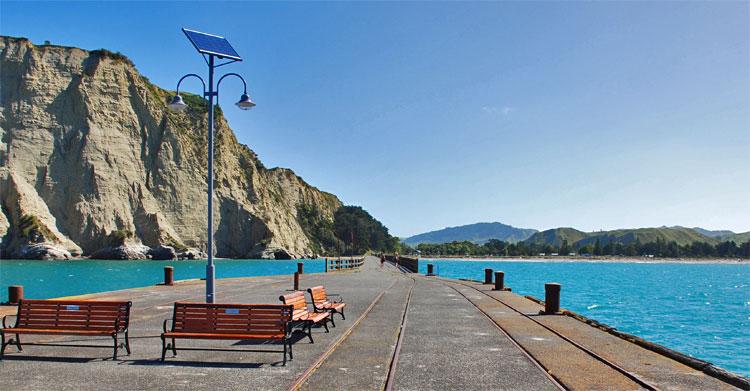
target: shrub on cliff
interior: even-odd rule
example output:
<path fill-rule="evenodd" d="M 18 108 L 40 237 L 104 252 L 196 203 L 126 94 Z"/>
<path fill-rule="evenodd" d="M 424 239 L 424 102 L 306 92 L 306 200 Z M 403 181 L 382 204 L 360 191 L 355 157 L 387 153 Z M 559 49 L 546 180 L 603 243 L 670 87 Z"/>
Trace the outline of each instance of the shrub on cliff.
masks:
<path fill-rule="evenodd" d="M 19 227 L 21 234 L 21 236 L 31 243 L 37 243 L 47 241 L 55 241 L 56 237 L 39 219 L 36 215 L 23 215 L 19 222 Z"/>

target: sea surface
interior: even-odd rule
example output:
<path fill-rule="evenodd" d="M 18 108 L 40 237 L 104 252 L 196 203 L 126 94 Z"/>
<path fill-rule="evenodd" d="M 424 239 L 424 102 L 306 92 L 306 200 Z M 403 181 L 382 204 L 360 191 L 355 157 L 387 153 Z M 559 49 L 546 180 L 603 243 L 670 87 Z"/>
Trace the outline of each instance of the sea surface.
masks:
<path fill-rule="evenodd" d="M 436 264 L 436 273 L 445 277 L 483 280 L 485 267 L 505 272 L 505 283 L 515 292 L 544 299 L 544 282 L 558 282 L 562 284 L 561 305 L 565 308 L 630 333 L 704 360 L 745 376 L 750 376 L 750 264 L 705 263 L 695 264 L 672 263 L 586 262 L 552 262 L 541 260 L 508 261 L 446 260 L 421 259 L 420 272 L 424 274 L 428 263 Z M 50 298 L 147 286 L 163 282 L 163 266 L 174 266 L 176 280 L 205 277 L 205 261 L 98 261 L 89 260 L 56 262 L 40 261 L 0 260 L 0 302 L 7 301 L 8 285 L 23 285 L 26 298 Z M 215 260 L 217 278 L 293 274 L 297 261 L 238 260 Z M 322 260 L 304 260 L 306 272 L 324 272 L 324 264 Z"/>
<path fill-rule="evenodd" d="M 517 293 L 534 296 L 544 300 L 544 282 L 562 283 L 561 306 L 567 309 L 630 333 L 709 362 L 750 378 L 750 263 L 678 263 L 582 262 L 446 260 L 420 259 L 420 273 L 425 274 L 428 262 L 435 264 L 435 272 L 444 277 L 484 280 L 484 268 L 505 272 L 505 284 Z"/>
<path fill-rule="evenodd" d="M 190 261 L 159 261 L 149 260 L 133 261 L 81 260 L 59 261 L 9 260 L 0 260 L 0 302 L 8 302 L 8 285 L 24 285 L 24 296 L 28 299 L 42 299 L 109 291 L 154 285 L 164 281 L 164 266 L 174 266 L 174 280 L 205 278 L 206 260 Z M 309 260 L 215 260 L 216 278 L 263 276 L 291 274 L 297 271 L 297 262 L 303 262 L 305 273 L 324 272 L 326 262 L 322 259 Z"/>

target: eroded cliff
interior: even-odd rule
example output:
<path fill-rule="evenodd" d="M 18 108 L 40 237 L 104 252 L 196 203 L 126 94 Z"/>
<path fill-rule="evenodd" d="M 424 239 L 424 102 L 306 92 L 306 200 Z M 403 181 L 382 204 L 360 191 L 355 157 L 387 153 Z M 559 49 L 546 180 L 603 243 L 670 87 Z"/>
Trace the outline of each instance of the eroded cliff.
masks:
<path fill-rule="evenodd" d="M 171 93 L 155 86 L 140 74 L 126 57 L 104 51 L 92 51 L 56 46 L 35 46 L 26 39 L 0 37 L 0 234 L 4 257 L 34 257 L 30 250 L 47 247 L 47 258 L 61 258 L 88 255 L 112 244 L 112 238 L 127 232 L 128 241 L 154 247 L 165 245 L 181 250 L 188 248 L 206 249 L 206 194 L 206 108 L 202 100 L 194 96 L 185 98 L 191 107 L 183 113 L 171 113 L 165 105 Z M 317 190 L 288 169 L 266 169 L 247 146 L 240 144 L 219 111 L 216 122 L 214 223 L 216 255 L 220 257 L 311 257 L 321 246 L 300 224 L 297 214 L 300 205 L 311 205 L 324 219 L 331 219 L 341 203 L 334 195 Z"/>

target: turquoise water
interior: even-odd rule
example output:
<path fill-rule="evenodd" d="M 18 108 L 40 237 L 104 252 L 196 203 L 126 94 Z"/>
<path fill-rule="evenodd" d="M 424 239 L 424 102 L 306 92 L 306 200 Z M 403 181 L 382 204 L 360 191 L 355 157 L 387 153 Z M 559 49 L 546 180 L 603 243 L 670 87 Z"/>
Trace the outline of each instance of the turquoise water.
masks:
<path fill-rule="evenodd" d="M 428 263 L 436 264 L 436 273 L 444 277 L 484 280 L 484 268 L 505 272 L 505 283 L 515 292 L 544 299 L 544 282 L 558 282 L 562 284 L 561 306 L 621 330 L 710 362 L 744 376 L 750 376 L 750 263 L 738 264 L 705 263 L 697 264 L 663 263 L 493 261 L 420 260 L 420 272 L 424 274 Z"/>
<path fill-rule="evenodd" d="M 561 303 L 563 307 L 622 330 L 710 362 L 737 373 L 750 377 L 750 264 L 705 264 L 582 262 L 420 260 L 420 271 L 425 274 L 427 263 L 434 263 L 439 274 L 444 277 L 483 279 L 485 267 L 504 271 L 506 283 L 516 292 L 543 298 L 545 281 L 562 283 Z M 174 266 L 176 279 L 202 278 L 205 274 L 205 261 L 67 261 L 63 262 L 0 260 L 0 302 L 7 301 L 7 285 L 24 285 L 26 298 L 49 298 L 153 285 L 163 281 L 163 266 Z M 217 260 L 217 278 L 290 274 L 296 271 L 296 261 L 238 260 Z M 305 260 L 305 272 L 324 272 L 324 260 Z"/>
<path fill-rule="evenodd" d="M 24 297 L 31 299 L 42 299 L 146 286 L 162 283 L 164 277 L 163 266 L 174 266 L 174 280 L 204 278 L 206 261 L 155 261 L 151 260 L 137 261 L 102 261 L 84 260 L 52 262 L 48 261 L 13 260 L 0 260 L 0 302 L 6 302 L 8 298 L 8 285 L 24 285 Z M 292 274 L 297 270 L 297 260 L 215 260 L 217 278 L 260 276 Z M 323 259 L 317 260 L 304 260 L 304 269 L 306 273 L 323 272 L 325 267 Z"/>

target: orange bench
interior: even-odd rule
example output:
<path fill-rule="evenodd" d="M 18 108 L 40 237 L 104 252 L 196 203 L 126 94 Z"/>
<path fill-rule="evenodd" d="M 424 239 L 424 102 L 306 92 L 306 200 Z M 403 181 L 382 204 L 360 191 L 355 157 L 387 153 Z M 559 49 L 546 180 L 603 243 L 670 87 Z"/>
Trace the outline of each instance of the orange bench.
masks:
<path fill-rule="evenodd" d="M 128 330 L 130 310 L 132 303 L 123 301 L 55 300 L 19 300 L 15 326 L 7 327 L 6 320 L 8 315 L 3 318 L 0 333 L 2 344 L 0 351 L 0 359 L 2 359 L 5 349 L 8 345 L 15 344 L 19 351 L 23 350 L 20 338 L 20 334 L 53 335 L 104 336 L 109 336 L 113 338 L 114 347 L 113 359 L 117 358 L 118 349 L 124 346 L 129 355 L 131 351 L 129 345 Z M 36 343 L 26 345 L 51 346 L 94 347 L 104 347 L 100 345 L 69 345 Z M 125 339 L 124 344 L 118 344 L 118 337 L 119 333 L 124 333 Z M 16 335 L 12 338 L 6 342 L 6 335 Z"/>
<path fill-rule="evenodd" d="M 296 291 L 295 292 L 285 295 L 280 296 L 279 299 L 286 305 L 291 305 L 293 308 L 292 322 L 297 323 L 301 323 L 303 332 L 307 329 L 306 335 L 307 334 L 311 343 L 314 343 L 311 331 L 313 325 L 322 323 L 325 328 L 326 332 L 330 332 L 326 322 L 330 321 L 331 315 L 329 312 L 322 312 L 318 313 L 309 311 L 305 302 L 305 296 L 303 291 Z"/>
<path fill-rule="evenodd" d="M 167 331 L 167 326 L 170 319 L 166 319 L 163 324 L 164 331 L 161 335 L 162 345 L 162 362 L 168 349 L 175 355 L 177 351 L 175 340 L 182 339 L 252 340 L 273 341 L 282 341 L 284 348 L 283 364 L 286 364 L 288 350 L 289 360 L 293 359 L 292 350 L 292 345 L 289 339 L 291 332 L 292 306 L 286 305 L 258 304 L 231 304 L 189 303 L 175 302 L 174 307 L 171 330 Z M 281 351 L 255 350 L 181 348 L 181 350 L 249 351 L 256 352 L 283 352 Z M 167 344 L 166 339 L 171 339 L 171 343 Z"/>
<path fill-rule="evenodd" d="M 345 321 L 344 308 L 346 304 L 342 302 L 341 295 L 333 294 L 327 294 L 324 286 L 316 286 L 308 289 L 312 300 L 313 306 L 315 312 L 327 312 L 331 313 L 331 322 L 335 328 L 335 324 L 333 321 L 333 314 L 339 313 Z M 340 298 L 336 301 L 329 300 L 329 296 L 336 296 Z"/>

